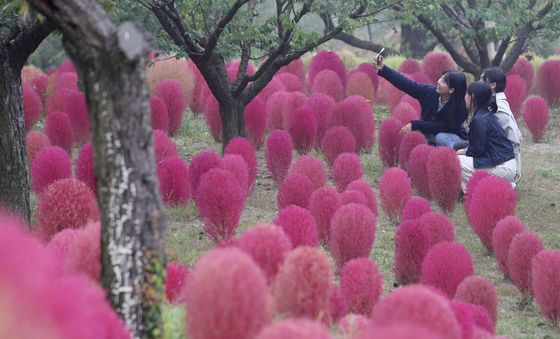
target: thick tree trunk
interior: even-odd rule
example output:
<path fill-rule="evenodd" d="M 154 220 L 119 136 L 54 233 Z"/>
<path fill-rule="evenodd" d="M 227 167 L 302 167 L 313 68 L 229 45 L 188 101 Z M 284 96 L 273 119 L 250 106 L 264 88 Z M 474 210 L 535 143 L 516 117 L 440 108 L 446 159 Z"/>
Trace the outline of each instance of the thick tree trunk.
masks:
<path fill-rule="evenodd" d="M 230 140 L 238 136 L 244 136 L 244 115 L 243 113 L 245 105 L 238 99 L 234 99 L 224 103 L 220 103 L 220 113 L 222 124 L 222 149 L 224 150 Z"/>

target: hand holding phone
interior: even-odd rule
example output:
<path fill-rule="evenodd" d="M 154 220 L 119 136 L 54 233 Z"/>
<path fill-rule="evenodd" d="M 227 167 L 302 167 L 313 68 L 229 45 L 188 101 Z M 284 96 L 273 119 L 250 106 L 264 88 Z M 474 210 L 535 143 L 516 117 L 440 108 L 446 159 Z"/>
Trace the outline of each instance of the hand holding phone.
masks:
<path fill-rule="evenodd" d="M 374 63 L 377 69 L 379 70 L 383 68 L 383 58 L 384 60 L 382 53 L 383 53 L 385 49 L 384 46 L 376 56 L 374 60 Z"/>

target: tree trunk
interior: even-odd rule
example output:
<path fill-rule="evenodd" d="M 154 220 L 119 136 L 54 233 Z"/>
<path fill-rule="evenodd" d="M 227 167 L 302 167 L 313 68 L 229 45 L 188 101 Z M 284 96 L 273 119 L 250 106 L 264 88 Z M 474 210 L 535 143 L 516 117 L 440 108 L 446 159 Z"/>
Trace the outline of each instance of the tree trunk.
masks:
<path fill-rule="evenodd" d="M 417 28 L 416 29 L 409 25 L 403 24 L 401 26 L 401 46 L 400 51 L 403 55 L 411 57 L 417 59 L 422 59 L 428 52 L 432 51 L 437 43 L 433 38 L 429 37 L 428 32 L 425 30 Z"/>
<path fill-rule="evenodd" d="M 25 144 L 26 133 L 24 124 L 23 105 L 23 98 L 21 84 L 21 68 L 11 62 L 7 48 L 3 44 L 0 48 L 0 162 L 1 173 L 0 178 L 0 204 L 9 210 L 22 216 L 29 222 L 31 216 L 30 203 L 29 197 L 30 193 Z"/>
<path fill-rule="evenodd" d="M 244 115 L 243 113 L 245 105 L 238 99 L 234 99 L 224 103 L 220 103 L 220 113 L 222 124 L 222 150 L 224 151 L 226 147 L 230 140 L 238 136 L 244 136 Z"/>

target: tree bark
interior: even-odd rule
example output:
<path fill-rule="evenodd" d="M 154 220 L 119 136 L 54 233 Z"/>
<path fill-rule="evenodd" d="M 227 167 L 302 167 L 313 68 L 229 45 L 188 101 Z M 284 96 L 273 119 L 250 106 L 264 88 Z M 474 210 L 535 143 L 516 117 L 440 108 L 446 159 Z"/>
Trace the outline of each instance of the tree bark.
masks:
<path fill-rule="evenodd" d="M 421 59 L 437 45 L 437 41 L 432 41 L 435 39 L 429 39 L 427 30 L 417 29 L 413 28 L 411 25 L 401 24 L 401 45 L 400 52 L 405 55 L 417 59 Z"/>
<path fill-rule="evenodd" d="M 164 301 L 163 288 L 163 273 L 165 266 L 163 238 L 165 225 L 156 173 L 145 71 L 148 47 L 142 33 L 132 23 L 124 23 L 119 28 L 115 27 L 95 0 L 29 0 L 37 9 L 50 18 L 63 34 L 63 42 L 84 82 L 93 140 L 98 197 L 102 226 L 102 284 L 108 292 L 108 298 L 135 337 L 152 338 L 162 336 L 161 305 Z"/>

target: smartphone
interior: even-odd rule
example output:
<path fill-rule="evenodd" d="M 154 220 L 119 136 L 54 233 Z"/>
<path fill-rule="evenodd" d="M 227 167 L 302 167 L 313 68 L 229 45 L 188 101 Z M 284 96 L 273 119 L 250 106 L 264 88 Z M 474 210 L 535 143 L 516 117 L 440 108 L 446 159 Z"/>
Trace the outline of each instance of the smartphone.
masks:
<path fill-rule="evenodd" d="M 379 63 L 380 61 L 380 57 L 384 51 L 385 50 L 384 46 L 376 56 L 375 61 L 376 59 L 376 63 Z"/>

